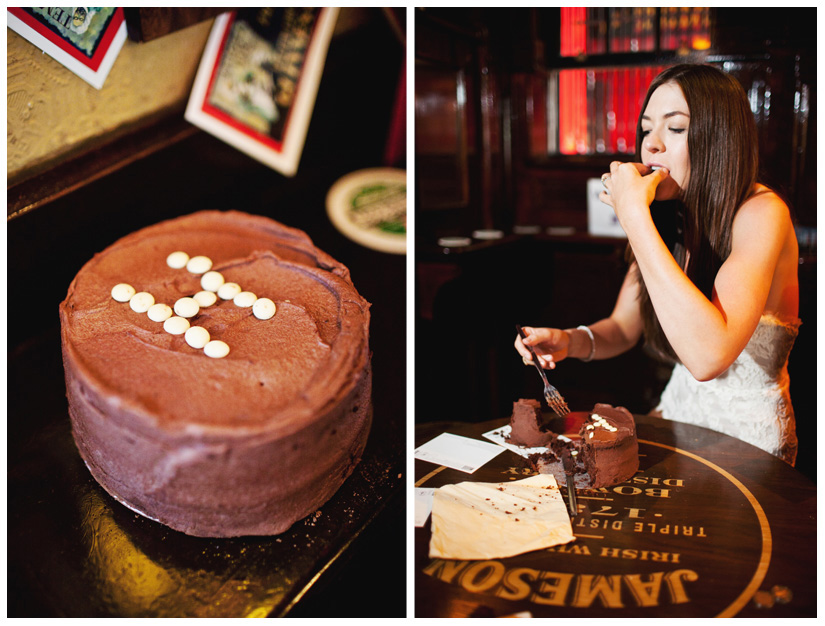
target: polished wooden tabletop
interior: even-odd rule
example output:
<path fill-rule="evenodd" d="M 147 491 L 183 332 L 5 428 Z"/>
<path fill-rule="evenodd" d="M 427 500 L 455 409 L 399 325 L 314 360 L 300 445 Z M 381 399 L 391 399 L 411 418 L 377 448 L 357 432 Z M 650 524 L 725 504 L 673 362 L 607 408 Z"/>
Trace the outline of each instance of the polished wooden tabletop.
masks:
<path fill-rule="evenodd" d="M 527 613 L 535 617 L 711 617 L 715 616 L 812 617 L 816 615 L 816 485 L 782 461 L 739 440 L 706 429 L 649 417 L 636 416 L 640 450 L 640 469 L 632 479 L 609 488 L 578 491 L 578 513 L 571 521 L 576 540 L 570 544 L 501 559 L 462 561 L 429 558 L 430 520 L 415 531 L 415 609 L 417 617 L 503 616 Z M 471 475 L 420 460 L 415 461 L 416 487 L 436 487 L 465 481 L 496 482 L 521 479 L 534 473 L 526 460 L 508 449 Z M 482 434 L 508 423 L 504 419 L 475 424 L 428 423 L 416 427 L 416 447 L 445 431 L 481 440 Z"/>

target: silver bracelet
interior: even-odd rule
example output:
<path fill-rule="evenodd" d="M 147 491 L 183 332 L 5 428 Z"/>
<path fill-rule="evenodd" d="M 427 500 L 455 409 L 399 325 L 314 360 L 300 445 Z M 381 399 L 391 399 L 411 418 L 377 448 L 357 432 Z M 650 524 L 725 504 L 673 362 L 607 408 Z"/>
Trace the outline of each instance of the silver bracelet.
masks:
<path fill-rule="evenodd" d="M 589 355 L 585 358 L 579 359 L 584 362 L 589 362 L 594 358 L 596 350 L 595 338 L 590 328 L 584 325 L 581 325 L 576 328 L 579 330 L 583 330 L 588 336 L 590 340 L 591 349 Z"/>

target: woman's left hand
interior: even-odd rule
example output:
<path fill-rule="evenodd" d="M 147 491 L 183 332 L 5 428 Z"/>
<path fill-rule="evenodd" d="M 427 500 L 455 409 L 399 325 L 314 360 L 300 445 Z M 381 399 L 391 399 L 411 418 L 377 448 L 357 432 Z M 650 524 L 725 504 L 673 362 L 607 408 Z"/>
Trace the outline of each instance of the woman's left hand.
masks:
<path fill-rule="evenodd" d="M 613 208 L 621 225 L 625 227 L 626 222 L 637 215 L 648 214 L 650 205 L 656 197 L 656 191 L 660 183 L 669 176 L 669 172 L 663 168 L 654 170 L 641 163 L 630 162 L 624 163 L 615 161 L 610 164 L 610 172 L 602 175 L 602 182 L 605 188 L 599 195 L 599 199 Z"/>

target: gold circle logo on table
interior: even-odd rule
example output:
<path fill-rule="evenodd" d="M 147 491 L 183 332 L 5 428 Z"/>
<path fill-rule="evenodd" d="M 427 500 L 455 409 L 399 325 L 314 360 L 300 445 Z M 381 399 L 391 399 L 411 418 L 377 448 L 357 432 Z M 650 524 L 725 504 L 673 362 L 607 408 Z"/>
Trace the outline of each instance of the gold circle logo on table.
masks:
<path fill-rule="evenodd" d="M 766 575 L 770 559 L 772 540 L 766 515 L 751 492 L 729 472 L 688 451 L 640 439 L 640 470 L 631 480 L 608 488 L 578 491 L 579 514 L 572 520 L 575 542 L 504 559 L 469 561 L 431 559 L 422 571 L 433 579 L 460 588 L 459 593 L 483 594 L 480 604 L 498 608 L 497 614 L 530 611 L 534 616 L 551 615 L 626 617 L 631 616 L 725 617 L 735 615 L 751 599 Z M 509 478 L 518 479 L 534 473 L 526 467 L 506 467 L 500 471 Z M 417 484 L 434 487 L 434 473 Z"/>

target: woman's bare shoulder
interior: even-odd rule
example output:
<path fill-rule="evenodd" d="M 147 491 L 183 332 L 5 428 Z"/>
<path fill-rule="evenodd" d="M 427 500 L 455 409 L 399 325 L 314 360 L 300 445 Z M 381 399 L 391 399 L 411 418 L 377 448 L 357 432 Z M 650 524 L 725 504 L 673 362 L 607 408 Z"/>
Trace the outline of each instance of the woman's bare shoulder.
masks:
<path fill-rule="evenodd" d="M 778 227 L 792 227 L 790 210 L 784 200 L 773 190 L 759 183 L 753 192 L 738 209 L 734 222 L 734 231 L 738 224 L 747 228 L 768 226 Z"/>

